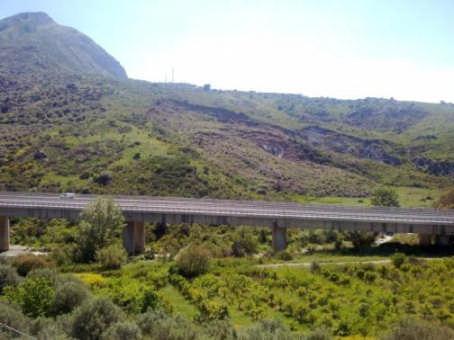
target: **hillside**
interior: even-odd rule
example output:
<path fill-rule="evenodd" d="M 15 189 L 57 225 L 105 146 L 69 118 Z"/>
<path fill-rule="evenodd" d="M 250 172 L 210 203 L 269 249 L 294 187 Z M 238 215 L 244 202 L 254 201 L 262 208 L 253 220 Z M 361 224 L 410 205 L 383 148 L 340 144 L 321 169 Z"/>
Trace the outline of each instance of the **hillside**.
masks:
<path fill-rule="evenodd" d="M 72 29 L 58 25 L 44 13 L 27 13 L 0 20 L 0 190 L 74 191 L 78 192 L 256 198 L 261 199 L 303 199 L 309 196 L 365 197 L 375 186 L 383 184 L 420 190 L 437 191 L 454 184 L 454 105 L 402 102 L 391 99 L 338 100 L 329 98 L 312 98 L 299 95 L 212 90 L 186 84 L 152 83 L 127 79 L 119 63 L 87 37 Z"/>
<path fill-rule="evenodd" d="M 23 13 L 4 19 L 0 21 L 0 43 L 2 47 L 0 53 L 2 73 L 45 73 L 94 74 L 122 79 L 127 79 L 126 73 L 119 63 L 88 37 L 74 29 L 58 25 L 46 13 Z"/>

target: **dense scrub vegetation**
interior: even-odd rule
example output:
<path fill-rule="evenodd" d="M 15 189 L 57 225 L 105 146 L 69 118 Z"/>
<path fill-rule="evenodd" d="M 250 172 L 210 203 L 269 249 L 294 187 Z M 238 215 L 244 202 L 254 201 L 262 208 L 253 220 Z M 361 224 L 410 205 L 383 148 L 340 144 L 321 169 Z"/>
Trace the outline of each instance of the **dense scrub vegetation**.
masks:
<path fill-rule="evenodd" d="M 193 226 L 183 225 L 147 225 L 147 250 L 144 254 L 127 260 L 124 250 L 119 246 L 119 229 L 124 221 L 116 206 L 109 200 L 97 200 L 86 209 L 78 226 L 57 219 L 47 224 L 25 219 L 13 225 L 14 236 L 20 236 L 20 240 L 51 251 L 47 256 L 24 255 L 0 264 L 0 316 L 9 328 L 0 329 L 6 337 L 20 337 L 18 331 L 42 338 L 113 339 L 330 339 L 334 337 L 365 336 L 390 339 L 413 339 L 414 333 L 426 338 L 450 339 L 454 331 L 454 262 L 452 258 L 443 257 L 429 261 L 419 256 L 431 254 L 417 246 L 398 244 L 377 246 L 373 244 L 376 234 L 344 233 L 333 230 L 289 230 L 289 246 L 286 251 L 274 254 L 271 249 L 271 232 L 266 229 Z M 94 256 L 79 256 L 86 248 L 78 239 L 88 231 L 91 238 L 90 249 L 94 249 Z M 300 266 L 285 267 L 282 262 L 301 262 Z M 389 263 L 383 261 L 386 254 L 393 254 Z"/>

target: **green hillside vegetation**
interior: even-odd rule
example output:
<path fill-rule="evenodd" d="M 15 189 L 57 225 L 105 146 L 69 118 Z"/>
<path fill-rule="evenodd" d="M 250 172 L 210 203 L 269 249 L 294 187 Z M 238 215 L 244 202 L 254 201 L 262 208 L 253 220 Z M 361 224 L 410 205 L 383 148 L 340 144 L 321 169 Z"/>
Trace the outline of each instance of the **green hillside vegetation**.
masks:
<path fill-rule="evenodd" d="M 454 106 L 448 103 L 430 104 L 371 98 L 360 100 L 339 100 L 328 98 L 311 98 L 299 95 L 214 90 L 185 84 L 156 84 L 127 79 L 115 61 L 85 36 L 75 30 L 58 25 L 43 13 L 28 13 L 5 19 L 0 22 L 0 40 L 3 46 L 0 67 L 0 189 L 5 190 L 30 190 L 106 193 L 123 193 L 275 199 L 291 199 L 295 197 L 367 197 L 375 187 L 383 185 L 427 190 L 427 195 L 453 184 L 454 168 L 453 150 Z M 105 181 L 98 178 L 104 173 L 113 175 Z M 61 41 L 76 54 L 68 54 Z"/>
<path fill-rule="evenodd" d="M 25 13 L 0 21 L 0 190 L 149 195 L 292 201 L 303 203 L 453 208 L 450 189 L 454 184 L 454 105 L 449 103 L 431 104 L 379 98 L 344 100 L 289 94 L 225 91 L 179 83 L 154 83 L 128 79 L 118 62 L 82 33 L 59 25 L 43 13 Z M 146 253 L 128 258 L 121 244 L 122 214 L 109 202 L 98 201 L 98 209 L 88 208 L 79 221 L 12 219 L 11 241 L 45 253 L 0 260 L 0 321 L 11 328 L 0 327 L 0 338 L 20 338 L 30 335 L 39 339 L 253 339 L 404 339 L 441 340 L 454 339 L 454 266 L 451 247 L 420 247 L 417 235 L 397 235 L 389 242 L 377 246 L 374 233 L 289 229 L 287 250 L 274 254 L 271 244 L 271 230 L 263 228 L 192 225 L 146 224 Z"/>

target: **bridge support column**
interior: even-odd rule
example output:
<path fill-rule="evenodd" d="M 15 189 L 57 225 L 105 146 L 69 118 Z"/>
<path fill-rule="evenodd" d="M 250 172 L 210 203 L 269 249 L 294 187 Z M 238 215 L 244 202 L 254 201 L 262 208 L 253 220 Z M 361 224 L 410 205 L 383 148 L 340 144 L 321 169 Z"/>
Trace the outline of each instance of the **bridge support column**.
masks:
<path fill-rule="evenodd" d="M 125 248 L 129 255 L 133 255 L 143 253 L 145 249 L 145 237 L 144 222 L 139 222 L 129 221 L 125 227 L 123 233 L 123 243 Z"/>
<path fill-rule="evenodd" d="M 437 235 L 435 241 L 436 245 L 441 246 L 446 246 L 450 245 L 450 239 L 449 235 Z"/>
<path fill-rule="evenodd" d="M 5 216 L 0 216 L 0 252 L 1 252 L 9 250 L 10 242 L 10 229 L 9 218 Z"/>
<path fill-rule="evenodd" d="M 422 246 L 430 246 L 432 243 L 432 234 L 419 234 L 419 244 Z"/>
<path fill-rule="evenodd" d="M 276 225 L 272 227 L 272 244 L 273 250 L 277 252 L 285 249 L 287 245 L 287 232 L 286 228 L 280 227 Z"/>

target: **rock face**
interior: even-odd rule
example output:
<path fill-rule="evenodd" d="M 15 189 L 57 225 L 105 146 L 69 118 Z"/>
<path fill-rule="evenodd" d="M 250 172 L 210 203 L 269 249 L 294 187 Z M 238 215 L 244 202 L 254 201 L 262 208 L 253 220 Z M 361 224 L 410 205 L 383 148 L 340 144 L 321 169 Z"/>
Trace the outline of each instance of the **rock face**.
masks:
<path fill-rule="evenodd" d="M 362 159 L 368 159 L 377 161 L 394 166 L 399 165 L 403 162 L 394 154 L 398 148 L 391 143 L 383 140 L 368 140 L 344 134 L 317 126 L 310 126 L 301 130 L 301 135 L 306 142 L 314 148 L 346 154 L 350 154 Z"/>
<path fill-rule="evenodd" d="M 6 72 L 15 74 L 34 73 L 79 74 L 89 74 L 105 76 L 118 79 L 127 79 L 126 72 L 118 62 L 104 50 L 88 37 L 74 29 L 57 24 L 45 13 L 39 12 L 35 13 L 23 13 L 4 19 L 0 21 L 0 73 Z"/>

